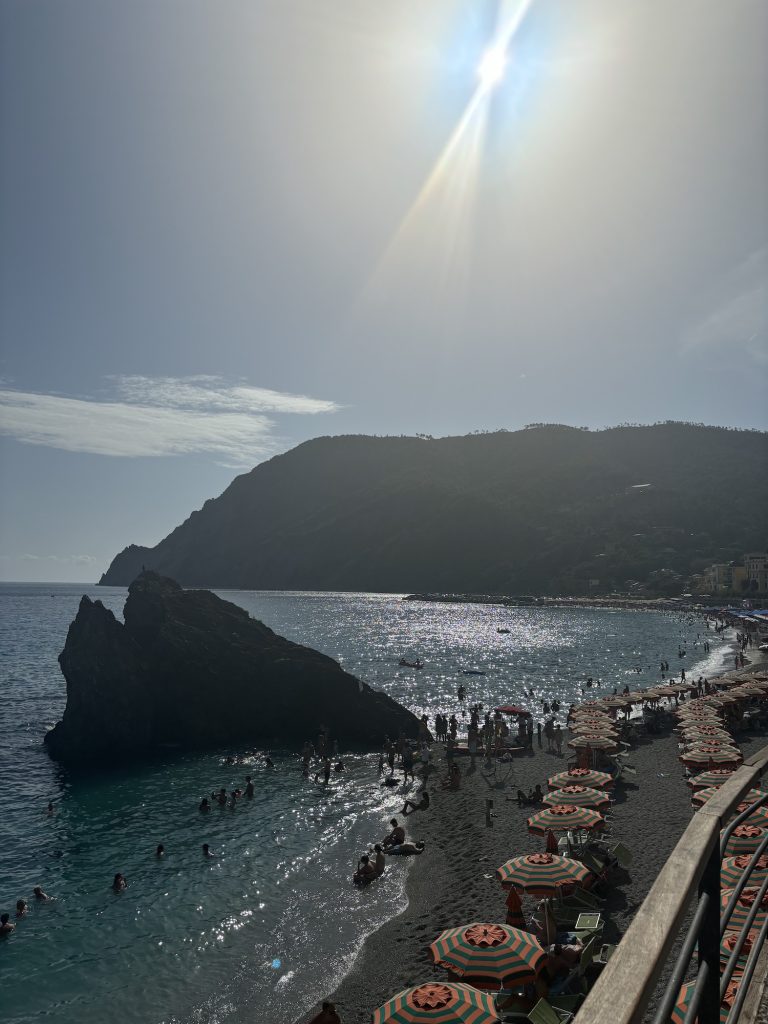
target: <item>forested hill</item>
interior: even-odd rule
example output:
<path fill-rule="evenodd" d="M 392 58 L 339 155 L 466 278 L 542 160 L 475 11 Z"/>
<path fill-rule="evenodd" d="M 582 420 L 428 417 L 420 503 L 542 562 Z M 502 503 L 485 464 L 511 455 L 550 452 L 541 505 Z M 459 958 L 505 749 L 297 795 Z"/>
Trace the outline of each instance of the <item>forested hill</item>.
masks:
<path fill-rule="evenodd" d="M 100 583 L 126 586 L 144 566 L 191 586 L 223 588 L 506 593 L 584 593 L 591 585 L 604 592 L 632 580 L 664 585 L 664 569 L 687 576 L 711 563 L 739 559 L 747 550 L 765 550 L 768 531 L 768 434 L 667 422 L 594 431 L 555 425 L 448 438 L 341 436 L 312 439 L 236 478 L 220 497 L 210 500 L 153 549 L 131 545 L 116 557 Z"/>

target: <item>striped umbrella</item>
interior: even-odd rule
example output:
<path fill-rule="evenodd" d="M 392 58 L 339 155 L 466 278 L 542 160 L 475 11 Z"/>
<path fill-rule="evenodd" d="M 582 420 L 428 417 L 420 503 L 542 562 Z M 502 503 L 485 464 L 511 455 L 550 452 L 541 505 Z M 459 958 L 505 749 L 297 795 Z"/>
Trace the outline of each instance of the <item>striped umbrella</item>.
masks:
<path fill-rule="evenodd" d="M 684 734 L 692 732 L 702 735 L 708 735 L 717 736 L 725 734 L 728 739 L 733 738 L 724 729 L 721 723 L 695 722 L 683 721 L 677 728 Z"/>
<path fill-rule="evenodd" d="M 706 787 L 718 787 L 722 785 L 732 776 L 736 769 L 731 767 L 726 767 L 722 768 L 717 768 L 703 772 L 688 780 L 688 782 L 694 789 Z"/>
<path fill-rule="evenodd" d="M 687 751 L 680 756 L 682 763 L 693 768 L 700 767 L 704 768 L 725 765 L 740 766 L 743 762 L 743 758 L 739 751 L 734 748 L 721 748 L 703 745 Z"/>
<path fill-rule="evenodd" d="M 607 751 L 613 751 L 618 749 L 618 743 L 611 737 L 603 734 L 585 733 L 580 733 L 568 741 L 568 746 L 575 748 L 583 748 L 590 747 L 596 749 Z"/>
<path fill-rule="evenodd" d="M 605 707 L 616 708 L 622 708 L 628 706 L 628 701 L 626 697 L 616 697 L 605 698 L 602 702 Z"/>
<path fill-rule="evenodd" d="M 549 853 L 542 853 L 519 856 L 511 859 L 496 870 L 496 876 L 502 886 L 522 889 L 532 895 L 543 896 L 570 889 L 578 885 L 584 886 L 591 876 L 591 872 L 579 861 Z"/>
<path fill-rule="evenodd" d="M 510 887 L 506 902 L 507 911 L 506 916 L 506 923 L 518 929 L 526 930 L 526 923 L 522 909 L 522 903 L 519 895 L 514 887 Z"/>
<path fill-rule="evenodd" d="M 738 946 L 740 950 L 739 956 L 736 962 L 736 969 L 742 971 L 747 957 L 751 951 L 756 935 L 756 931 L 752 928 L 747 935 L 743 943 L 739 942 L 739 931 L 726 931 L 720 946 L 720 955 L 721 963 L 724 964 L 729 960 L 732 953 Z"/>
<path fill-rule="evenodd" d="M 721 866 L 721 887 L 735 887 L 748 867 L 752 854 L 746 853 L 724 859 Z M 768 855 L 762 854 L 759 858 L 749 877 L 750 884 L 760 886 L 768 875 Z"/>
<path fill-rule="evenodd" d="M 708 787 L 697 791 L 692 796 L 692 803 L 702 806 L 709 800 L 719 792 L 719 787 Z M 742 798 L 742 802 L 737 809 L 738 813 L 747 810 L 750 804 L 758 800 L 767 795 L 766 792 L 756 789 L 752 789 Z M 766 809 L 762 807 L 757 809 L 759 811 Z M 768 810 L 765 811 L 766 815 L 768 815 Z"/>
<path fill-rule="evenodd" d="M 460 976 L 469 975 L 503 983 L 505 988 L 534 983 L 546 961 L 547 954 L 533 934 L 522 930 L 499 924 L 472 923 L 468 925 L 445 930 L 429 947 L 436 964 L 443 966 Z"/>
<path fill-rule="evenodd" d="M 706 745 L 711 742 L 712 745 L 716 745 L 735 746 L 733 738 L 730 734 L 721 729 L 711 732 L 703 733 L 696 727 L 685 728 L 681 732 L 681 740 L 689 746 L 696 745 Z"/>
<path fill-rule="evenodd" d="M 373 1012 L 372 1024 L 494 1024 L 501 1019 L 495 1008 L 494 996 L 467 985 L 455 983 L 430 983 L 403 990 Z"/>
<path fill-rule="evenodd" d="M 558 773 L 549 778 L 547 784 L 550 789 L 555 789 L 576 783 L 596 789 L 605 788 L 610 788 L 614 782 L 613 776 L 608 773 L 589 769 L 572 768 L 565 772 Z"/>
<path fill-rule="evenodd" d="M 560 804 L 573 804 L 584 807 L 599 808 L 610 802 L 610 797 L 604 792 L 585 786 L 577 784 L 571 784 L 561 789 L 553 791 L 545 796 L 543 802 L 551 807 Z"/>
<path fill-rule="evenodd" d="M 718 721 L 722 721 L 722 716 L 715 708 L 705 707 L 692 707 L 691 705 L 678 709 L 675 714 L 678 719 L 682 720 L 691 718 Z"/>
<path fill-rule="evenodd" d="M 574 710 L 577 712 L 582 709 L 598 709 L 603 706 L 600 701 L 596 700 L 591 700 L 583 702 Z"/>
<path fill-rule="evenodd" d="M 613 727 L 615 727 L 615 720 L 606 714 L 594 712 L 588 713 L 578 713 L 571 716 L 571 723 L 580 725 L 587 724 L 592 724 Z"/>
<path fill-rule="evenodd" d="M 603 827 L 604 819 L 602 815 L 593 810 L 575 805 L 557 805 L 538 812 L 527 821 L 528 831 L 544 835 L 549 828 L 555 831 L 566 831 L 572 829 L 597 829 Z"/>
<path fill-rule="evenodd" d="M 759 895 L 760 886 L 750 886 L 742 890 L 735 907 L 728 920 L 727 926 L 728 930 L 739 931 L 745 923 Z M 768 914 L 768 891 L 761 900 L 756 916 L 753 921 L 754 927 L 760 928 Z M 721 894 L 721 915 L 733 895 L 734 889 L 722 889 Z"/>
<path fill-rule="evenodd" d="M 705 749 L 732 750 L 738 753 L 738 749 L 735 744 L 735 741 L 730 737 L 726 740 L 707 737 L 700 737 L 700 738 L 687 740 L 687 744 L 690 749 L 696 749 L 701 748 Z"/>
<path fill-rule="evenodd" d="M 724 857 L 730 857 L 745 853 L 754 853 L 766 834 L 766 829 L 757 825 L 745 823 L 735 827 L 728 840 L 724 853 Z M 721 830 L 721 840 L 725 831 Z"/>
<path fill-rule="evenodd" d="M 686 983 L 681 987 L 679 997 L 670 1017 L 671 1024 L 684 1024 L 689 1004 L 691 1000 L 696 982 L 692 981 Z M 738 991 L 740 977 L 736 977 L 729 984 L 720 1006 L 719 1024 L 725 1024 Z"/>

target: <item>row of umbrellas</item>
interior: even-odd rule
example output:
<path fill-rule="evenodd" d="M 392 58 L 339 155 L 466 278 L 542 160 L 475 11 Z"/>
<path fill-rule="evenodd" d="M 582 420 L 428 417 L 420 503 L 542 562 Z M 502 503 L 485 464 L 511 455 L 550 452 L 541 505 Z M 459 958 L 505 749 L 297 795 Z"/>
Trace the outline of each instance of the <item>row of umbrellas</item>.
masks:
<path fill-rule="evenodd" d="M 429 946 L 435 963 L 445 967 L 460 978 L 471 976 L 473 985 L 460 982 L 433 982 L 405 990 L 390 999 L 373 1014 L 373 1024 L 487 1024 L 500 1020 L 492 993 L 475 986 L 485 984 L 496 987 L 503 981 L 505 986 L 516 987 L 535 982 L 547 959 L 547 952 L 535 935 L 526 930 L 519 893 L 547 897 L 560 893 L 566 894 L 589 881 L 591 873 L 580 861 L 557 855 L 556 831 L 601 828 L 605 818 L 593 808 L 604 806 L 610 799 L 606 791 L 613 783 L 613 777 L 607 773 L 576 767 L 549 777 L 545 808 L 527 820 L 530 833 L 547 836 L 549 851 L 513 857 L 497 869 L 496 877 L 507 891 L 507 924 L 476 922 L 446 930 Z"/>
<path fill-rule="evenodd" d="M 507 924 L 475 922 L 443 931 L 430 947 L 434 961 L 461 978 L 468 976 L 475 982 L 516 986 L 534 982 L 546 961 L 546 951 L 534 935 L 524 929 L 519 891 L 538 897 L 567 892 L 587 882 L 591 872 L 579 861 L 557 855 L 555 833 L 573 829 L 599 829 L 605 820 L 600 810 L 611 801 L 607 791 L 613 783 L 612 775 L 583 766 L 551 776 L 544 808 L 527 820 L 530 833 L 547 836 L 548 851 L 513 857 L 498 868 L 495 875 L 509 893 Z M 394 996 L 373 1013 L 373 1024 L 492 1024 L 501 1020 L 492 992 L 461 982 L 438 981 L 416 986 Z M 701 750 L 710 757 L 688 758 L 686 763 L 704 768 L 690 783 L 695 804 L 703 807 L 741 762 L 741 756 L 724 727 L 719 714 L 726 701 L 701 699 L 687 703 L 680 727 L 689 754 Z M 618 748 L 618 731 L 607 710 L 695 688 L 678 684 L 619 699 L 587 703 L 573 715 L 571 747 L 609 752 Z M 722 866 L 723 908 L 768 826 L 768 810 L 736 829 Z M 721 958 L 724 964 L 732 952 L 740 929 L 760 891 L 752 886 L 742 893 L 721 944 Z M 671 1021 L 682 1024 L 693 991 L 691 983 L 683 986 Z M 738 977 L 729 987 L 722 1005 L 721 1018 L 724 1022 L 738 987 Z M 768 856 L 761 857 L 752 879 L 758 887 L 768 875 Z M 768 902 L 764 898 L 755 925 L 757 929 L 768 914 Z M 753 790 L 744 799 L 752 802 L 761 791 Z M 768 682 L 762 692 L 768 697 Z"/>
<path fill-rule="evenodd" d="M 768 679 L 757 677 L 748 681 L 729 679 L 718 682 L 728 690 L 693 700 L 677 709 L 678 731 L 685 748 L 679 758 L 688 769 L 706 768 L 689 780 L 694 808 L 704 806 L 743 762 L 743 758 L 723 720 L 723 711 L 740 699 L 768 699 Z M 768 829 L 768 808 L 761 807 L 733 831 L 727 843 L 721 869 L 721 912 L 725 911 L 735 888 Z M 743 890 L 728 921 L 721 945 L 721 963 L 725 965 L 739 942 L 739 933 L 760 894 L 760 888 L 768 875 L 768 856 L 762 854 L 750 877 L 750 885 Z M 741 947 L 736 973 L 728 985 L 720 1005 L 720 1021 L 726 1022 L 741 982 L 741 976 L 755 936 L 768 916 L 768 896 L 763 896 L 747 940 Z M 676 1024 L 683 1024 L 695 987 L 695 981 L 682 985 L 671 1020 Z M 738 815 L 765 794 L 762 790 L 751 789 L 736 809 Z"/>

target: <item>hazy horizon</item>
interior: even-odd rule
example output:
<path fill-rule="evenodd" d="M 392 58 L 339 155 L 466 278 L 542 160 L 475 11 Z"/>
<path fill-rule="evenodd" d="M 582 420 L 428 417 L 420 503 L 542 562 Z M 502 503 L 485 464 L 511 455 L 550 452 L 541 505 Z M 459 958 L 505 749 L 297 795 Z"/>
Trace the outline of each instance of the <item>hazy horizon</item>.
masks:
<path fill-rule="evenodd" d="M 154 544 L 244 470 L 313 436 L 355 433 L 455 435 L 549 421 L 589 427 L 677 420 L 740 428 L 766 429 L 768 221 L 768 6 L 751 1 L 682 0 L 618 6 L 609 0 L 428 0 L 424 4 L 294 0 L 101 3 L 9 0 L 0 14 L 0 579 L 93 582 L 126 543 Z"/>

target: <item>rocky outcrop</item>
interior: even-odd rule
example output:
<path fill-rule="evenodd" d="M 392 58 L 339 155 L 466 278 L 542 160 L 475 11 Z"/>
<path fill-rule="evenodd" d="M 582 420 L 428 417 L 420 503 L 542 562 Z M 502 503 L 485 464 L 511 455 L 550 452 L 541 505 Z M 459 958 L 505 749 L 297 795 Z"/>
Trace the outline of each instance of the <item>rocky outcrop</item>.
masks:
<path fill-rule="evenodd" d="M 323 726 L 342 744 L 381 745 L 384 735 L 417 735 L 417 718 L 387 695 L 374 690 L 346 672 L 331 658 L 281 637 L 239 607 L 207 591 L 183 590 L 175 581 L 145 571 L 130 585 L 122 624 L 99 602 L 83 596 L 59 660 L 67 685 L 67 706 L 62 720 L 44 738 L 53 757 L 66 762 L 98 761 L 136 755 L 170 745 L 185 749 L 240 745 L 253 742 L 294 745 L 315 737 Z"/>

